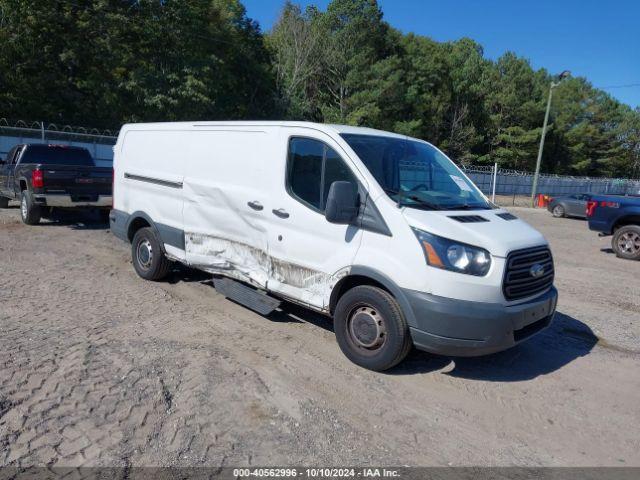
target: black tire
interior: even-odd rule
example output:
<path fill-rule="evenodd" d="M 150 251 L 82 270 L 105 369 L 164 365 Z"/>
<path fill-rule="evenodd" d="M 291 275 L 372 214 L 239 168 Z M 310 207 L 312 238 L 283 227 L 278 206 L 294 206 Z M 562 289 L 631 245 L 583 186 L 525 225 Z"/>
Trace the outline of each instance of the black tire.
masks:
<path fill-rule="evenodd" d="M 640 226 L 636 225 L 628 225 L 618 228 L 615 232 L 612 238 L 612 248 L 618 257 L 631 260 L 640 260 Z"/>
<path fill-rule="evenodd" d="M 9 198 L 0 196 L 0 208 L 8 208 Z"/>
<path fill-rule="evenodd" d="M 149 226 L 138 230 L 135 234 L 132 243 L 132 261 L 134 268 L 139 276 L 144 279 L 154 281 L 158 281 L 166 278 L 172 267 L 172 262 L 167 259 L 154 232 Z M 147 257 L 145 251 L 149 254 Z"/>
<path fill-rule="evenodd" d="M 563 205 L 558 204 L 553 207 L 552 211 L 552 215 L 557 218 L 561 218 L 566 216 L 566 211 Z"/>
<path fill-rule="evenodd" d="M 342 351 L 352 362 L 369 370 L 382 371 L 389 369 L 401 362 L 407 355 L 412 347 L 412 343 L 407 323 L 398 304 L 391 294 L 380 288 L 367 285 L 355 287 L 347 291 L 338 301 L 334 314 L 334 329 L 338 343 Z"/>
<path fill-rule="evenodd" d="M 37 205 L 34 204 L 33 199 L 31 193 L 26 190 L 22 191 L 20 208 L 22 221 L 28 225 L 35 225 L 39 223 L 41 218 L 41 208 Z"/>

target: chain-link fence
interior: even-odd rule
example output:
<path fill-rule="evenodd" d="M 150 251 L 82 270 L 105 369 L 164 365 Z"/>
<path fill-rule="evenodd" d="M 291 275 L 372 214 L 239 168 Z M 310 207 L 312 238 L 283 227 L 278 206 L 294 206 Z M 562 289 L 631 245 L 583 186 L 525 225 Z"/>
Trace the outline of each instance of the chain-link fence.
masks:
<path fill-rule="evenodd" d="M 596 177 L 583 177 L 540 174 L 536 193 L 555 196 L 579 193 L 608 194 L 622 195 L 627 194 L 640 194 L 640 180 Z M 534 173 L 530 172 L 497 168 L 497 176 L 494 166 L 468 166 L 462 167 L 465 172 L 480 189 L 484 193 L 490 197 L 494 190 L 494 176 L 495 178 L 495 193 L 497 197 L 501 197 L 502 203 L 506 201 L 505 197 L 510 198 L 513 205 L 518 204 L 518 199 L 529 198 L 532 190 Z"/>
<path fill-rule="evenodd" d="M 9 150 L 17 144 L 26 143 L 53 143 L 88 148 L 98 166 L 111 166 L 113 157 L 113 147 L 117 138 L 117 131 L 92 129 L 81 127 L 75 127 L 67 125 L 59 126 L 55 124 L 46 124 L 42 122 L 36 122 L 28 123 L 20 120 L 12 122 L 0 117 L 0 158 L 5 158 Z"/>
<path fill-rule="evenodd" d="M 53 143 L 85 147 L 90 151 L 98 166 L 111 166 L 113 157 L 113 147 L 117 139 L 118 131 L 93 129 L 83 127 L 61 126 L 39 122 L 28 123 L 20 120 L 12 122 L 0 117 L 0 158 L 4 158 L 8 152 L 14 145 L 22 143 Z M 502 203 L 521 203 L 530 197 L 533 183 L 533 172 L 497 168 L 497 175 L 493 166 L 487 165 L 476 166 L 462 166 L 465 172 L 486 195 L 492 196 L 495 178 L 495 193 Z M 578 193 L 623 194 L 640 194 L 640 180 L 613 178 L 564 176 L 558 175 L 540 174 L 537 193 L 556 196 Z"/>

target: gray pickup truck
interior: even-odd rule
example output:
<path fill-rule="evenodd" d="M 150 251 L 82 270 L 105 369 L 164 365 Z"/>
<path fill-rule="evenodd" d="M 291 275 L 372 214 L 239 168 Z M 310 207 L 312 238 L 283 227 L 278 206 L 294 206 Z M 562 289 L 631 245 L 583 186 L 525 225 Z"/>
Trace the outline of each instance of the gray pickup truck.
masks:
<path fill-rule="evenodd" d="M 0 161 L 0 208 L 6 208 L 10 200 L 20 200 L 22 222 L 31 225 L 37 224 L 43 215 L 51 213 L 55 209 L 85 209 L 90 208 L 99 209 L 106 219 L 112 203 L 112 168 L 96 166 L 88 150 L 84 148 L 56 145 L 34 144 L 20 144 L 11 149 L 4 160 Z"/>

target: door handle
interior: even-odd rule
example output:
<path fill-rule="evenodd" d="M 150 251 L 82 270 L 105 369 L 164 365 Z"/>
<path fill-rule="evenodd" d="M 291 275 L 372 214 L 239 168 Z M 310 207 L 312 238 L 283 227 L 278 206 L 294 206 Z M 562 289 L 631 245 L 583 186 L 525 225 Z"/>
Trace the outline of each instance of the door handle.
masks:
<path fill-rule="evenodd" d="M 287 218 L 289 217 L 289 213 L 285 210 L 282 208 L 279 209 L 275 210 L 277 209 L 272 210 L 272 213 L 281 218 Z"/>
<path fill-rule="evenodd" d="M 263 206 L 260 202 L 256 201 L 249 201 L 247 204 L 249 207 L 255 210 L 259 211 L 263 210 L 264 207 Z"/>

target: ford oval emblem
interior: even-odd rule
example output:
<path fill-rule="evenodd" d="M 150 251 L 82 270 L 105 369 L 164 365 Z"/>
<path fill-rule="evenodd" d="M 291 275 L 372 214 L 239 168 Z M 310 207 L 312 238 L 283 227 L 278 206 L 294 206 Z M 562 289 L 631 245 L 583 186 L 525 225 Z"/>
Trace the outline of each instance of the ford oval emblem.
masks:
<path fill-rule="evenodd" d="M 530 268 L 529 272 L 531 276 L 535 278 L 539 278 L 543 276 L 545 272 L 544 266 L 540 264 L 535 264 Z"/>

